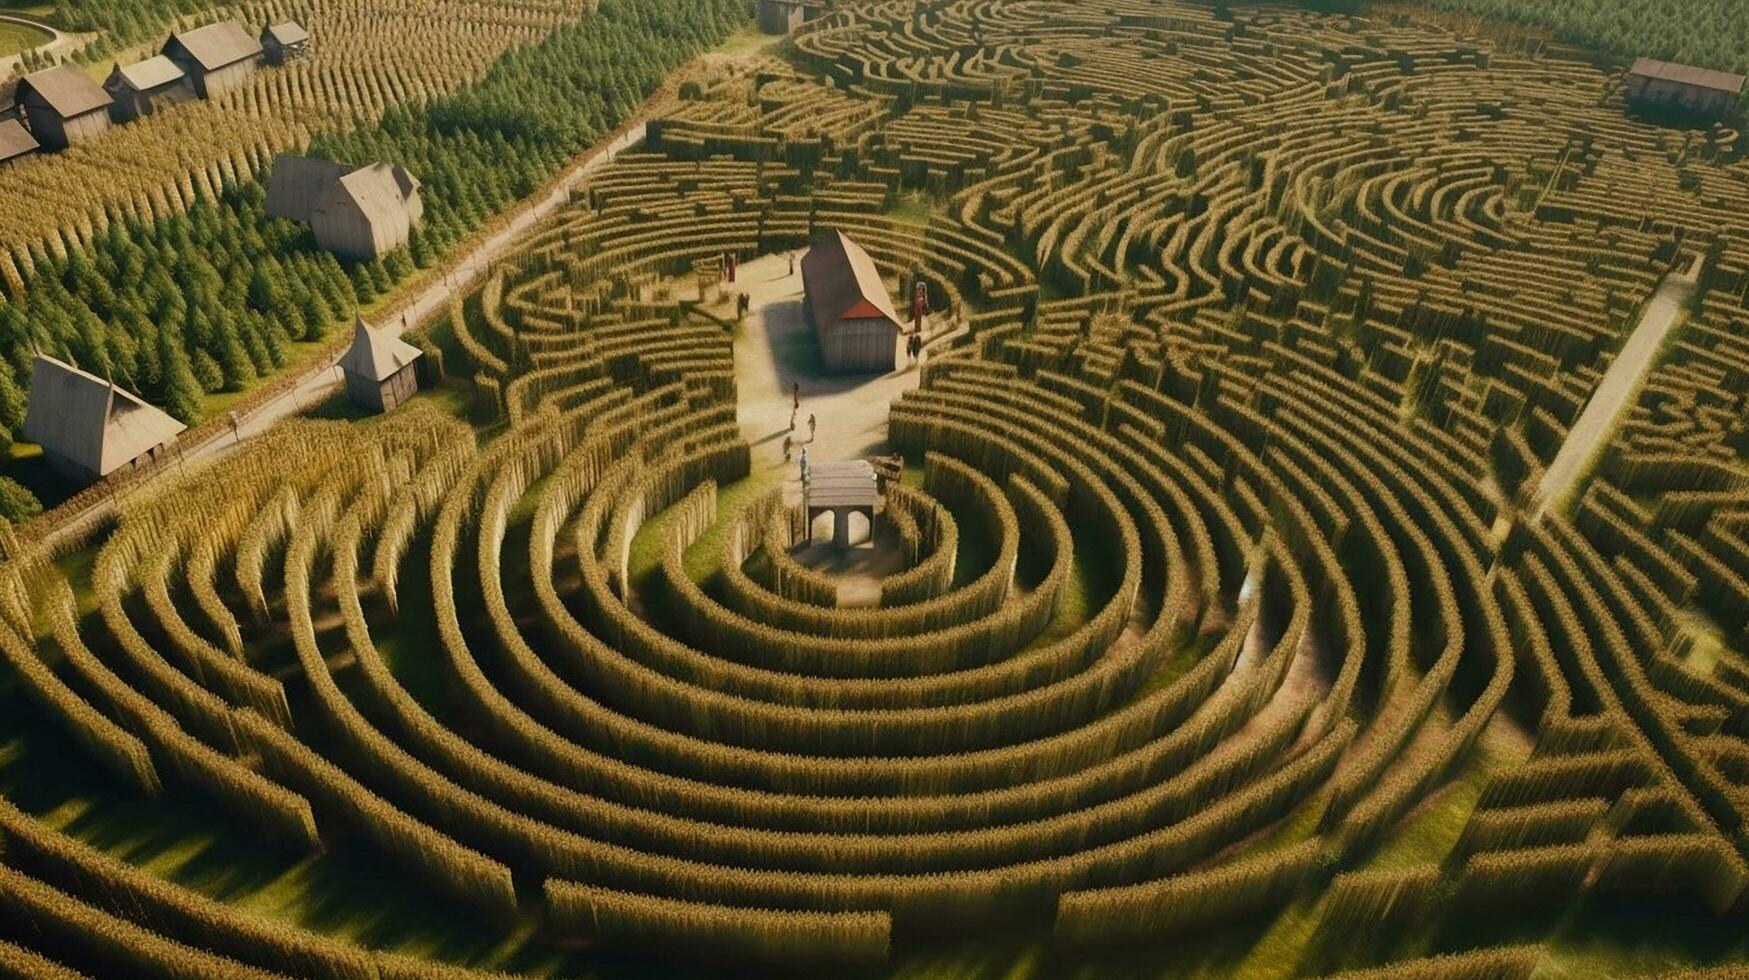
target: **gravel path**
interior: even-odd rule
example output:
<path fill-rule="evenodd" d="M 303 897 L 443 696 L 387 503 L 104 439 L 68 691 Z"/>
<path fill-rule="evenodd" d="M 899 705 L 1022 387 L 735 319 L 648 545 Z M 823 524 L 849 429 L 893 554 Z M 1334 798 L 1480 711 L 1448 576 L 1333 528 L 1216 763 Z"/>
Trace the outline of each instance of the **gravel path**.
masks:
<path fill-rule="evenodd" d="M 1541 480 L 1533 517 L 1538 517 L 1551 506 L 1559 508 L 1577 488 L 1577 484 L 1614 433 L 1621 415 L 1629 408 L 1670 333 L 1680 324 L 1685 306 L 1696 288 L 1699 262 L 1692 262 L 1686 272 L 1672 272 L 1659 286 L 1643 312 L 1641 319 L 1611 364 Z"/>

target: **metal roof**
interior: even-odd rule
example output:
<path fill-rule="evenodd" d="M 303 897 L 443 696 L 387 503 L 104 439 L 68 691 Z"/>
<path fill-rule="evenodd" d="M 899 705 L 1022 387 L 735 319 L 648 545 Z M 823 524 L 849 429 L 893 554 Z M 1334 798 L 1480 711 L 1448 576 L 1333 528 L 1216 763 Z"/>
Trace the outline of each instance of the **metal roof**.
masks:
<path fill-rule="evenodd" d="M 860 319 L 885 317 L 897 325 L 903 322 L 894 309 L 878 269 L 865 251 L 841 232 L 835 230 L 829 232 L 814 244 L 802 261 L 803 278 L 808 300 L 818 327 L 826 331 L 840 319 L 851 318 Z"/>
<path fill-rule="evenodd" d="M 214 71 L 262 53 L 262 47 L 258 39 L 251 36 L 237 21 L 221 21 L 189 31 L 174 34 L 163 50 L 167 54 L 173 45 L 178 45 L 192 57 L 204 71 Z"/>
<path fill-rule="evenodd" d="M 878 498 L 876 474 L 871 464 L 865 460 L 858 459 L 815 463 L 811 464 L 807 501 L 809 508 L 839 507 L 874 507 Z"/>
<path fill-rule="evenodd" d="M 186 77 L 181 67 L 163 54 L 129 65 L 115 67 L 106 86 L 119 81 L 135 91 L 145 91 L 182 80 Z"/>
<path fill-rule="evenodd" d="M 386 380 L 421 356 L 421 351 L 401 339 L 398 330 L 373 328 L 360 317 L 356 319 L 353 345 L 339 362 L 344 371 L 379 383 Z"/>
<path fill-rule="evenodd" d="M 0 120 L 0 161 L 9 160 L 37 150 L 40 145 L 17 119 Z"/>
<path fill-rule="evenodd" d="M 63 64 L 27 75 L 20 81 L 17 100 L 22 103 L 27 89 L 35 92 L 51 108 L 65 120 L 111 105 L 114 99 L 81 68 L 72 64 Z"/>
<path fill-rule="evenodd" d="M 1642 57 L 1637 59 L 1628 74 L 1669 81 L 1727 93 L 1733 95 L 1741 95 L 1745 86 L 1745 76 Z"/>
<path fill-rule="evenodd" d="M 51 357 L 39 354 L 33 362 L 27 416 L 23 430 L 24 438 L 69 459 L 85 469 L 103 477 L 176 437 L 186 426 L 146 402 L 103 379 Z"/>

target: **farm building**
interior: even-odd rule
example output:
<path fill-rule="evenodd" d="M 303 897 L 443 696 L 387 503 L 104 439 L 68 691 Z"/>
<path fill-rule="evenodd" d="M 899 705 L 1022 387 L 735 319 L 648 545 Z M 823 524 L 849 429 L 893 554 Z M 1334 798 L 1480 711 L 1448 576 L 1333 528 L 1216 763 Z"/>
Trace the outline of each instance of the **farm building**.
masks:
<path fill-rule="evenodd" d="M 359 167 L 283 154 L 276 159 L 267 187 L 267 214 L 310 225 L 320 247 L 341 257 L 368 261 L 407 244 L 412 229 L 423 216 L 419 181 L 401 165 L 378 163 Z"/>
<path fill-rule="evenodd" d="M 0 167 L 34 154 L 39 148 L 38 143 L 19 121 L 14 119 L 0 120 Z"/>
<path fill-rule="evenodd" d="M 345 377 L 349 398 L 360 407 L 377 412 L 388 412 L 412 397 L 418 389 L 416 360 L 422 355 L 419 350 L 402 340 L 398 331 L 376 329 L 359 317 L 356 322 L 353 344 L 340 361 Z"/>
<path fill-rule="evenodd" d="M 160 458 L 184 425 L 132 394 L 103 379 L 48 356 L 38 355 L 33 362 L 26 420 L 22 432 L 25 439 L 40 444 L 51 467 L 70 480 L 86 485 L 125 468 Z"/>
<path fill-rule="evenodd" d="M 24 76 L 17 86 L 16 100 L 36 142 L 46 149 L 60 150 L 100 135 L 110 127 L 109 108 L 111 101 L 110 95 L 77 65 L 65 64 Z"/>
<path fill-rule="evenodd" d="M 804 5 L 798 0 L 760 0 L 758 12 L 759 29 L 764 33 L 774 35 L 786 34 L 804 22 L 805 14 Z"/>
<path fill-rule="evenodd" d="M 262 44 L 235 21 L 222 21 L 170 36 L 161 53 L 182 68 L 197 94 L 204 98 L 214 98 L 241 87 L 257 69 L 263 53 Z"/>
<path fill-rule="evenodd" d="M 1626 80 L 1626 94 L 1629 101 L 1643 105 L 1712 114 L 1722 113 L 1741 97 L 1745 84 L 1744 76 L 1645 58 L 1635 60 Z"/>
<path fill-rule="evenodd" d="M 810 535 L 814 520 L 822 513 L 833 514 L 833 544 L 841 549 L 851 546 L 851 514 L 861 514 L 867 519 L 872 539 L 877 502 L 879 498 L 877 473 L 868 461 L 858 459 L 816 463 L 809 476 L 806 489 L 806 513 Z"/>
<path fill-rule="evenodd" d="M 296 22 L 287 22 L 271 25 L 264 29 L 259 39 L 268 64 L 279 66 L 308 54 L 311 46 L 309 33 Z"/>
<path fill-rule="evenodd" d="M 125 123 L 153 114 L 158 108 L 194 99 L 194 93 L 183 70 L 166 56 L 159 55 L 128 66 L 116 65 L 103 86 L 113 100 L 110 110 L 112 121 Z"/>
<path fill-rule="evenodd" d="M 817 338 L 826 371 L 838 373 L 884 373 L 895 368 L 901 319 L 894 309 L 876 266 L 864 250 L 840 232 L 834 230 L 814 244 L 802 261 L 806 313 Z"/>

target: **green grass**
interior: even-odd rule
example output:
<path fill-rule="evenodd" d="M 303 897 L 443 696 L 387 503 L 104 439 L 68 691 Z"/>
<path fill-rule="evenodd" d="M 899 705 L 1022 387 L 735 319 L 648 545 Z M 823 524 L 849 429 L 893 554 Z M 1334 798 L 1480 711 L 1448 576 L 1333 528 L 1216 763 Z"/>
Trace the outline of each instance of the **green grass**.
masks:
<path fill-rule="evenodd" d="M 15 54 L 30 50 L 49 42 L 53 38 L 50 34 L 33 26 L 10 21 L 0 21 L 0 56 Z"/>

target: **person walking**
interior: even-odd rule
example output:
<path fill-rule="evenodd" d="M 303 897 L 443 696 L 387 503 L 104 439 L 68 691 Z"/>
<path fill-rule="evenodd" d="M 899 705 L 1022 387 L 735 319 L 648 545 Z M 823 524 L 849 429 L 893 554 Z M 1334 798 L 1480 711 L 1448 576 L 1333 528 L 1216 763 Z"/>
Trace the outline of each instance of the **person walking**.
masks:
<path fill-rule="evenodd" d="M 788 254 L 789 266 L 789 275 L 794 277 L 796 270 L 796 263 L 795 254 L 792 252 Z"/>
<path fill-rule="evenodd" d="M 786 464 L 791 460 L 792 454 L 793 441 L 791 437 L 786 436 L 782 444 L 783 454 L 783 459 Z"/>
<path fill-rule="evenodd" d="M 810 443 L 815 440 L 816 424 L 816 418 L 814 414 L 810 413 L 808 421 L 810 433 L 809 438 Z"/>
<path fill-rule="evenodd" d="M 792 382 L 792 410 L 799 410 L 799 382 Z"/>
<path fill-rule="evenodd" d="M 809 481 L 810 467 L 809 453 L 808 449 L 805 445 L 801 450 L 799 459 L 800 475 L 805 490 Z"/>

